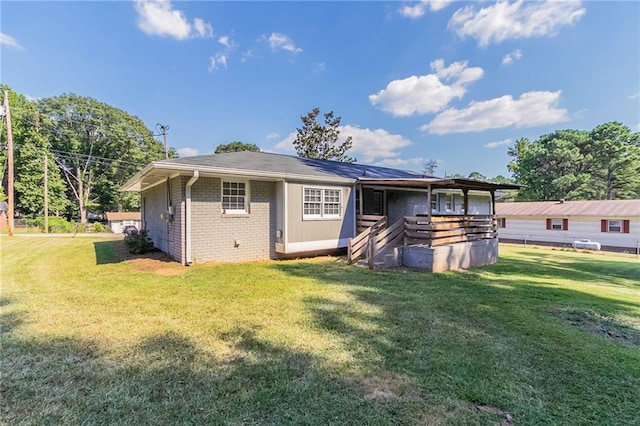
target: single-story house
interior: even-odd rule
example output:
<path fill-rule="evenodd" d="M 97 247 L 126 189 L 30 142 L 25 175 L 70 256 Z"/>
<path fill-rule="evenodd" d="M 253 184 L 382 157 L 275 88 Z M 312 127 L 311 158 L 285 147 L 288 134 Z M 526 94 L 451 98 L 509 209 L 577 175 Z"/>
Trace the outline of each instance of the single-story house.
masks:
<path fill-rule="evenodd" d="M 640 200 L 630 200 L 558 201 L 496 203 L 496 214 L 498 218 L 498 234 L 501 241 L 506 242 L 541 244 L 549 244 L 561 246 L 571 246 L 583 239 L 598 243 L 603 250 L 622 251 L 637 253 L 640 249 Z"/>
<path fill-rule="evenodd" d="M 351 240 L 381 219 L 385 224 L 375 229 L 382 229 L 397 222 L 404 224 L 405 217 L 422 217 L 413 221 L 412 235 L 418 239 L 429 237 L 431 216 L 444 215 L 459 218 L 471 215 L 482 215 L 487 222 L 493 219 L 494 191 L 505 186 L 461 179 L 443 179 L 427 177 L 420 173 L 389 168 L 304 158 L 278 154 L 247 151 L 171 159 L 152 162 L 127 182 L 122 190 L 141 192 L 142 225 L 158 248 L 186 265 L 193 262 L 258 260 L 280 258 L 347 248 Z M 449 230 L 448 238 L 455 234 Z M 466 235 L 465 241 L 473 238 Z"/>
<path fill-rule="evenodd" d="M 138 230 L 142 230 L 141 212 L 107 212 L 105 215 L 107 220 L 108 226 L 112 232 L 117 233 L 122 233 L 125 226 L 135 226 Z"/>

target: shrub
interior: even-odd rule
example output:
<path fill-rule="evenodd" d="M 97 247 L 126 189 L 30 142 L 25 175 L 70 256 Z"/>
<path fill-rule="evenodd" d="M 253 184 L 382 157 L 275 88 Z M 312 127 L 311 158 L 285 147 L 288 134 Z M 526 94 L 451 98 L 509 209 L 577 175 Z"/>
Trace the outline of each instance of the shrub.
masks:
<path fill-rule="evenodd" d="M 99 233 L 110 232 L 110 229 L 105 225 L 99 222 L 94 222 L 93 225 L 93 232 Z"/>
<path fill-rule="evenodd" d="M 135 254 L 142 254 L 150 252 L 158 251 L 149 237 L 147 229 L 142 231 L 129 234 L 125 236 L 124 241 L 125 245 L 130 253 Z"/>
<path fill-rule="evenodd" d="M 63 218 L 53 216 L 55 217 L 49 217 L 48 222 L 48 229 L 50 233 L 74 233 L 75 224 L 67 221 Z M 44 231 L 44 217 L 35 217 L 37 218 L 27 220 L 28 225 L 34 227 L 38 227 L 42 231 Z"/>

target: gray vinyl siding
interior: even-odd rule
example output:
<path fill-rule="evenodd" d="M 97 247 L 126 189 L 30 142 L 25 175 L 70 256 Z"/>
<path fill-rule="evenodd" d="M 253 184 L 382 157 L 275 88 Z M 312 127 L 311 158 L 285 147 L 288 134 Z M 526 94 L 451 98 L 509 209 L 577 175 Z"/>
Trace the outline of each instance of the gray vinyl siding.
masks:
<path fill-rule="evenodd" d="M 154 246 L 165 252 L 169 252 L 167 221 L 160 216 L 167 212 L 167 184 L 164 182 L 141 192 L 142 209 L 142 228 L 147 230 L 149 236 L 153 242 Z"/>
<path fill-rule="evenodd" d="M 287 231 L 287 243 L 303 243 L 321 241 L 337 241 L 353 237 L 355 228 L 355 199 L 352 195 L 352 187 L 314 182 L 288 182 L 287 187 Z M 303 190 L 306 187 L 341 189 L 341 210 L 339 218 L 325 219 L 303 219 Z"/>

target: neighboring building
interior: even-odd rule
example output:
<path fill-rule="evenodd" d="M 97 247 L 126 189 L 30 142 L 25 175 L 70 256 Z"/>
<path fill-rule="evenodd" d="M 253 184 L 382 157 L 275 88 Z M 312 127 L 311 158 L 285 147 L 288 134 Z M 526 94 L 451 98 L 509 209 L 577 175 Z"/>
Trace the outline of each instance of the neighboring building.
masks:
<path fill-rule="evenodd" d="M 509 242 L 571 246 L 574 241 L 585 239 L 600 243 L 602 250 L 625 251 L 637 253 L 640 248 L 640 200 L 598 200 L 594 201 L 556 201 L 500 203 L 496 204 L 496 214 L 498 218 L 498 233 L 500 241 Z"/>
<path fill-rule="evenodd" d="M 8 228 L 8 220 L 7 216 L 8 206 L 7 202 L 2 201 L 4 202 L 0 202 L 0 231 L 6 231 Z"/>
<path fill-rule="evenodd" d="M 128 225 L 136 226 L 137 230 L 142 230 L 141 221 L 141 212 L 106 212 L 106 217 L 108 225 L 112 232 L 117 233 L 122 233 L 125 226 L 130 226 Z"/>
<path fill-rule="evenodd" d="M 361 226 L 363 215 L 372 218 L 384 217 L 391 224 L 408 216 L 428 216 L 435 215 L 478 214 L 491 215 L 494 191 L 504 186 L 461 179 L 439 179 L 412 172 L 387 168 L 312 159 L 260 152 L 237 152 L 157 161 L 148 165 L 122 187 L 125 191 L 141 191 L 142 225 L 158 248 L 185 264 L 213 261 L 242 261 L 279 258 L 345 248 Z"/>

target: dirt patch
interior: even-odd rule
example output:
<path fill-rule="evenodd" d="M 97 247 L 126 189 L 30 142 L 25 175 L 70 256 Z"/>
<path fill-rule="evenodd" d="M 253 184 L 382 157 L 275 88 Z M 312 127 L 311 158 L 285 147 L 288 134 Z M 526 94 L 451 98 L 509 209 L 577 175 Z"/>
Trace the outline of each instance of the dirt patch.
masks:
<path fill-rule="evenodd" d="M 143 254 L 135 254 L 129 253 L 123 241 L 117 241 L 114 245 L 115 253 L 118 259 L 130 265 L 136 270 L 144 272 L 148 272 L 163 276 L 172 276 L 181 275 L 186 273 L 187 268 L 175 260 L 165 253 L 160 251 Z"/>
<path fill-rule="evenodd" d="M 495 418 L 498 417 L 494 422 L 495 425 L 504 426 L 513 424 L 513 417 L 509 413 L 504 410 L 500 408 L 481 404 L 477 404 L 473 406 L 474 411 L 483 413 L 488 414 Z"/>
<path fill-rule="evenodd" d="M 615 318 L 609 317 L 590 311 L 578 311 L 564 310 L 559 312 L 559 316 L 571 325 L 589 333 L 597 335 L 612 341 L 634 347 L 640 347 L 640 328 L 631 324 L 627 324 Z"/>
<path fill-rule="evenodd" d="M 381 376 L 369 377 L 360 377 L 354 380 L 364 389 L 366 399 L 374 400 L 379 402 L 400 401 L 423 401 L 424 399 L 421 390 L 406 378 L 388 373 Z"/>

